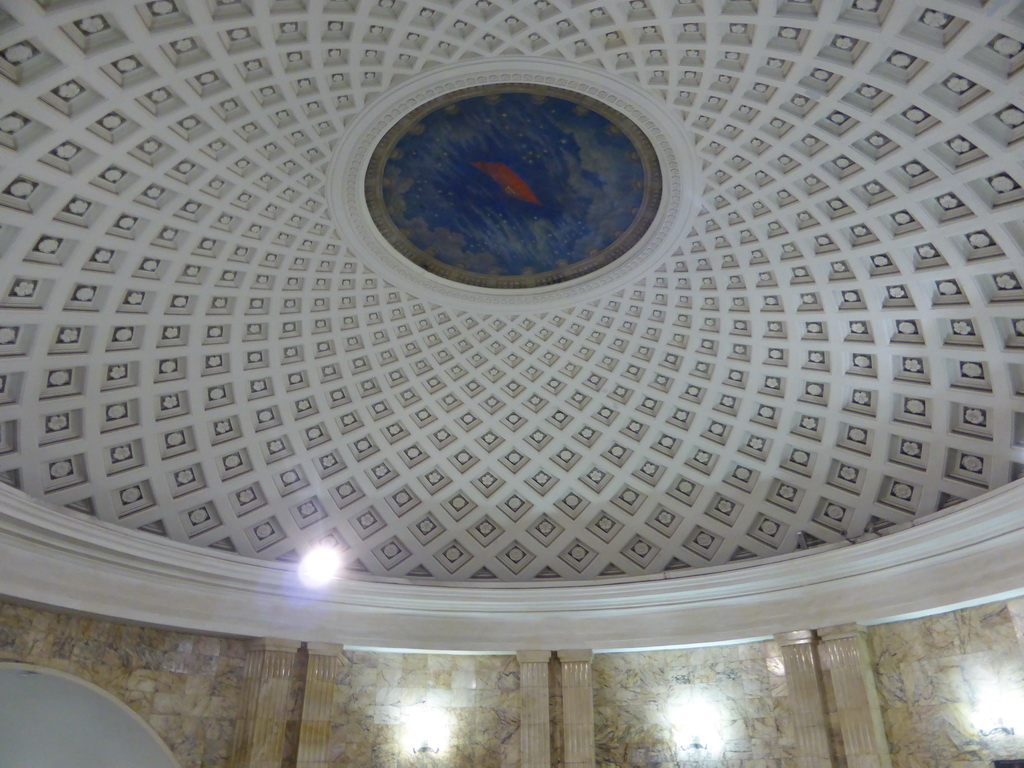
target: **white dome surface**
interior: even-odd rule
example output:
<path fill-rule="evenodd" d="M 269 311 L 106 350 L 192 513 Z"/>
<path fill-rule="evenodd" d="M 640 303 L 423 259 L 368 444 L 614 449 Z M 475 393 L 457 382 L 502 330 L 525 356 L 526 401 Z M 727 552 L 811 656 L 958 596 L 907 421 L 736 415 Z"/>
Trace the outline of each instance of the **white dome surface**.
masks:
<path fill-rule="evenodd" d="M 1024 186 L 1023 6 L 1020 2 L 851 0 L 268 0 L 0 0 L 0 479 L 44 505 L 200 548 L 289 563 L 325 539 L 342 546 L 349 575 L 370 581 L 558 584 L 710 568 L 866 538 L 998 488 L 1020 476 L 1024 449 Z M 612 82 L 620 97 L 657 105 L 657 129 L 695 152 L 700 208 L 690 228 L 670 229 L 645 268 L 580 299 L 491 311 L 391 283 L 345 211 L 331 217 L 330 160 L 379 103 L 448 71 L 500 72 L 503 66 Z"/>

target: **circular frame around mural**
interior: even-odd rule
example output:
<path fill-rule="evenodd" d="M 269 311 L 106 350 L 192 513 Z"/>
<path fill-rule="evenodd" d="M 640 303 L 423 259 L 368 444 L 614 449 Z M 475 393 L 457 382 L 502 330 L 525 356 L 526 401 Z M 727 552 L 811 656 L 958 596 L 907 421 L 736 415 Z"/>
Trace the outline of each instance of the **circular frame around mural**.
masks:
<path fill-rule="evenodd" d="M 671 255 L 687 231 L 698 206 L 701 183 L 699 162 L 678 118 L 662 103 L 613 76 L 574 64 L 522 57 L 509 57 L 485 62 L 475 61 L 432 70 L 393 87 L 359 113 L 350 123 L 331 161 L 328 179 L 331 212 L 342 239 L 356 257 L 388 281 L 418 297 L 458 309 L 482 309 L 488 312 L 513 312 L 550 309 L 593 299 L 633 282 Z M 554 279 L 529 277 L 514 284 L 466 284 L 424 268 L 410 259 L 410 251 L 402 252 L 401 241 L 383 234 L 372 209 L 375 192 L 367 199 L 367 184 L 379 171 L 380 160 L 387 157 L 389 141 L 402 135 L 403 126 L 447 100 L 455 101 L 493 90 L 528 93 L 533 90 L 566 96 L 625 124 L 648 153 L 645 169 L 656 170 L 649 182 L 660 181 L 660 199 L 643 210 L 639 206 L 630 231 L 615 239 L 585 273 L 569 270 Z M 649 204 L 654 199 L 644 182 Z"/>
<path fill-rule="evenodd" d="M 661 199 L 661 172 L 654 149 L 645 133 L 618 112 L 590 97 L 550 86 L 501 84 L 469 88 L 440 97 L 412 111 L 390 129 L 371 154 L 365 182 L 367 206 L 378 229 L 398 253 L 434 275 L 466 285 L 511 290 L 558 284 L 580 278 L 612 263 L 636 245 L 653 221 Z"/>

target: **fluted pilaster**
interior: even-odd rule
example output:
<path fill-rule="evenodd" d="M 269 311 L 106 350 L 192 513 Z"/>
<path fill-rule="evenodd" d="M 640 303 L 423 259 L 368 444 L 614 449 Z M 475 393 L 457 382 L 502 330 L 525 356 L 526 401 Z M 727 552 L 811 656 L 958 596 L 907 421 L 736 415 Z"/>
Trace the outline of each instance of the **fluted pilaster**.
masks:
<path fill-rule="evenodd" d="M 818 630 L 823 666 L 828 670 L 835 694 L 838 722 L 843 738 L 843 748 L 848 768 L 890 768 L 891 764 L 873 671 L 870 666 L 864 627 L 854 624 L 847 624 Z"/>
<path fill-rule="evenodd" d="M 517 652 L 520 670 L 520 718 L 521 764 L 522 768 L 551 768 L 551 721 L 549 707 L 549 664 L 551 656 L 551 651 L 526 650 Z"/>
<path fill-rule="evenodd" d="M 327 643 L 307 643 L 308 659 L 298 747 L 297 768 L 329 768 L 329 747 L 335 687 L 340 664 L 339 657 L 343 646 Z"/>
<path fill-rule="evenodd" d="M 243 680 L 241 707 L 236 725 L 232 761 L 233 768 L 279 768 L 283 759 L 288 697 L 295 656 L 300 646 L 298 641 L 263 639 L 250 641 Z"/>
<path fill-rule="evenodd" d="M 800 630 L 776 635 L 775 639 L 781 645 L 789 704 L 796 744 L 795 768 L 833 768 L 835 761 L 831 742 L 826 702 L 820 664 L 815 647 L 817 639 L 814 632 L 809 630 Z"/>
<path fill-rule="evenodd" d="M 593 651 L 588 650 L 558 651 L 561 668 L 563 703 L 563 714 L 564 768 L 595 768 L 595 745 L 592 668 Z"/>

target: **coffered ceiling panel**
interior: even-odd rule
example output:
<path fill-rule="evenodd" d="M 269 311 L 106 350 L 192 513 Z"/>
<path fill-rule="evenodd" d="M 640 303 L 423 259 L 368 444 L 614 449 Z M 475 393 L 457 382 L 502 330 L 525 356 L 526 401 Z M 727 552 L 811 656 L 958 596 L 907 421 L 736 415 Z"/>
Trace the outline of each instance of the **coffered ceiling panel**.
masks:
<path fill-rule="evenodd" d="M 325 538 L 343 547 L 349 573 L 363 578 L 540 582 L 639 576 L 766 557 L 878 533 L 952 506 L 1019 477 L 1024 459 L 1024 164 L 1024 5 L 998 0 L 192 0 L 0 0 L 0 479 L 55 507 L 189 544 L 265 559 L 293 559 Z M 701 209 L 689 234 L 665 245 L 652 269 L 596 299 L 540 310 L 466 311 L 388 283 L 331 214 L 328 165 L 357 115 L 412 77 L 471 60 L 531 57 L 548 65 L 555 80 L 566 65 L 583 65 L 662 105 L 700 160 L 687 172 L 701 194 Z"/>

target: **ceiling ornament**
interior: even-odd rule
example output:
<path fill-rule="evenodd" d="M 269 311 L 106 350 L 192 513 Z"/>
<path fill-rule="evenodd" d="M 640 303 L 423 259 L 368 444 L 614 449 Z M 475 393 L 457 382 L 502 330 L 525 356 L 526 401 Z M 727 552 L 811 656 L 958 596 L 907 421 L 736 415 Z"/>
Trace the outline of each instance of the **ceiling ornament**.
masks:
<path fill-rule="evenodd" d="M 506 56 L 498 59 L 461 63 L 435 69 L 395 87 L 374 101 L 350 123 L 333 156 L 329 179 L 331 209 L 340 231 L 352 234 L 351 250 L 384 276 L 417 296 L 462 309 L 501 313 L 545 310 L 585 302 L 614 291 L 658 266 L 683 238 L 698 207 L 701 181 L 700 166 L 686 131 L 680 131 L 666 106 L 628 81 L 568 62 L 555 62 L 529 57 Z M 658 190 L 648 189 L 643 225 L 630 235 L 630 244 L 588 269 L 587 274 L 540 285 L 527 278 L 511 292 L 506 288 L 517 281 L 503 281 L 502 286 L 468 285 L 472 277 L 440 276 L 436 267 L 428 271 L 409 262 L 419 249 L 408 247 L 384 214 L 380 203 L 381 145 L 390 150 L 403 126 L 443 104 L 511 88 L 518 92 L 559 93 L 592 104 L 642 135 L 633 139 L 643 156 L 651 151 L 647 182 L 661 181 Z M 365 187 L 371 186 L 369 195 L 388 234 L 382 234 L 367 201 Z M 405 255 L 396 250 L 395 243 L 402 245 Z"/>
<path fill-rule="evenodd" d="M 627 253 L 645 233 L 661 204 L 661 172 L 653 148 L 644 133 L 620 114 L 587 97 L 566 90 L 534 85 L 492 85 L 458 91 L 426 104 L 399 121 L 375 148 L 366 177 L 367 204 L 377 227 L 395 249 L 413 263 L 445 279 L 476 286 L 512 290 L 564 283 L 598 270 Z"/>
<path fill-rule="evenodd" d="M 753 562 L 857 542 L 902 528 L 1006 485 L 1024 475 L 1024 190 L 1023 5 L 1014 2 L 849 0 L 716 1 L 394 0 L 28 0 L 3 4 L 0 30 L 0 479 L 48 507 L 226 557 L 292 563 L 316 544 L 331 540 L 344 550 L 348 578 L 378 583 L 552 584 L 646 579 L 740 567 L 755 580 Z M 363 182 L 375 145 L 410 111 L 455 91 L 504 83 L 540 84 L 596 98 L 640 127 L 655 149 L 664 180 L 662 203 L 650 230 L 625 257 L 576 281 L 493 296 L 431 276 L 396 255 L 368 216 Z"/>

